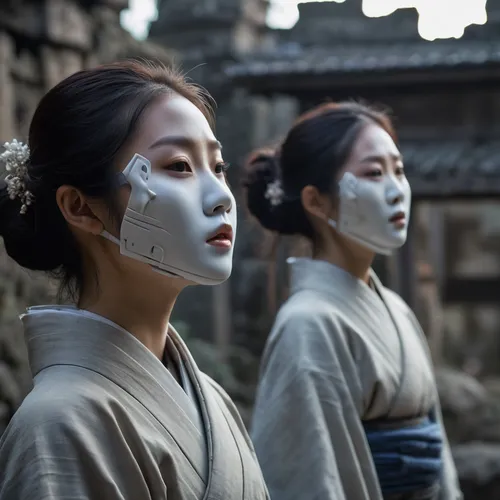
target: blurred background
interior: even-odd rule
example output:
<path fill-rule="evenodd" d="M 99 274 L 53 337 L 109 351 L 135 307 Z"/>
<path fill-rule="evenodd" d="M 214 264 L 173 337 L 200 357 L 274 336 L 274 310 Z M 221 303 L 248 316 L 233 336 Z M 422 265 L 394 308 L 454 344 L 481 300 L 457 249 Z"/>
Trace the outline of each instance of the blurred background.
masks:
<path fill-rule="evenodd" d="M 241 203 L 240 175 L 244 159 L 252 149 L 278 141 L 299 113 L 328 99 L 362 99 L 393 111 L 408 174 L 414 195 L 411 229 L 408 242 L 397 255 L 377 260 L 375 268 L 386 285 L 398 291 L 415 311 L 428 337 L 436 367 L 445 420 L 466 499 L 500 499 L 500 187 L 500 0 L 354 0 L 299 3 L 295 0 L 0 0 L 0 141 L 25 140 L 30 118 L 42 94 L 67 75 L 85 67 L 130 57 L 151 58 L 169 64 L 180 64 L 193 80 L 205 86 L 217 100 L 217 135 L 224 145 L 225 159 L 233 164 L 229 179 Z M 201 368 L 222 384 L 238 404 L 245 421 L 249 422 L 260 356 L 277 307 L 287 297 L 286 255 L 308 253 L 305 242 L 276 238 L 257 229 L 241 204 L 233 277 L 221 286 L 191 288 L 180 297 L 172 321 L 186 340 Z M 18 316 L 26 306 L 54 301 L 54 284 L 43 277 L 20 270 L 5 255 L 0 242 L 0 435 L 30 386 L 30 376 Z"/>

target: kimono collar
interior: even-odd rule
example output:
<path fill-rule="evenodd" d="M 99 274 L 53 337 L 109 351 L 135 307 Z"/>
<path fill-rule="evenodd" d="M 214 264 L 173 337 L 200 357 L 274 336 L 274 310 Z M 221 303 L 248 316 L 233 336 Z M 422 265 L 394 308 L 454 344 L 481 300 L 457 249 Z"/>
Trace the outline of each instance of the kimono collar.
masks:
<path fill-rule="evenodd" d="M 45 368 L 51 365 L 73 363 L 78 364 L 77 358 L 88 357 L 101 359 L 104 363 L 112 359 L 117 358 L 133 367 L 136 363 L 146 368 L 154 378 L 164 378 L 167 370 L 161 361 L 136 338 L 126 330 L 108 319 L 93 313 L 70 306 L 39 306 L 30 308 L 21 316 L 32 374 L 34 376 Z M 175 343 L 182 342 L 175 330 L 169 327 L 169 335 Z"/>
<path fill-rule="evenodd" d="M 218 405 L 206 391 L 201 374 L 187 348 L 175 330 L 169 326 L 168 336 L 178 351 L 187 370 L 199 403 L 203 422 L 199 424 L 199 415 L 197 407 L 160 360 L 129 332 L 104 317 L 70 306 L 45 306 L 30 308 L 22 317 L 31 370 L 36 384 L 38 375 L 44 370 L 66 366 L 86 369 L 109 380 L 143 405 L 163 427 L 164 431 L 182 442 L 179 446 L 190 460 L 200 477 L 204 477 L 205 464 L 209 464 L 211 476 L 214 461 L 223 462 L 224 456 L 220 453 L 214 458 L 214 445 L 212 415 Z M 208 448 L 199 445 L 206 441 Z M 56 376 L 62 375 L 56 371 Z M 37 380 L 43 381 L 43 376 Z"/>
<path fill-rule="evenodd" d="M 290 266 L 291 273 L 290 288 L 291 295 L 302 290 L 312 290 L 322 294 L 337 297 L 340 291 L 344 296 L 355 296 L 359 298 L 368 298 L 373 299 L 376 290 L 382 289 L 383 287 L 373 270 L 370 270 L 370 277 L 373 287 L 339 267 L 326 261 L 307 258 L 289 258 L 287 261 Z"/>

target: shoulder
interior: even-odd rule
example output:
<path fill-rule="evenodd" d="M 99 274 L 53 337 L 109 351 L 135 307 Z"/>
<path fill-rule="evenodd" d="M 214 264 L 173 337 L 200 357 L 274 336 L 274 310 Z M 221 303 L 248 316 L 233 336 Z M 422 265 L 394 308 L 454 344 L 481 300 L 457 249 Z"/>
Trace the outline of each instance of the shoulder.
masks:
<path fill-rule="evenodd" d="M 346 328 L 342 314 L 334 304 L 317 294 L 304 290 L 293 295 L 285 302 L 278 313 L 266 346 L 268 354 L 279 345 L 280 350 L 289 357 L 299 356 L 302 360 L 305 352 L 314 353 L 314 356 L 318 356 L 338 353 L 347 348 L 346 337 Z"/>
<path fill-rule="evenodd" d="M 303 290 L 292 295 L 282 306 L 277 314 L 273 330 L 277 331 L 284 329 L 292 335 L 296 333 L 311 329 L 318 331 L 329 332 L 340 328 L 342 323 L 340 312 L 335 304 L 318 294 L 308 290 Z"/>
<path fill-rule="evenodd" d="M 52 377 L 46 377 L 41 383 L 36 385 L 26 397 L 13 417 L 2 438 L 2 444 L 0 448 L 0 456 L 11 443 L 19 450 L 23 449 L 34 449 L 33 444 L 42 442 L 49 447 L 56 443 L 63 435 L 66 440 L 79 440 L 86 436 L 99 435 L 105 426 L 109 431 L 117 420 L 114 414 L 114 409 L 113 399 L 96 384 L 88 383 L 73 384 L 71 380 Z"/>
<path fill-rule="evenodd" d="M 302 378 L 307 374 L 316 377 L 326 377 L 331 383 L 348 384 L 352 389 L 359 386 L 357 369 L 352 341 L 356 336 L 352 334 L 352 329 L 347 323 L 344 315 L 333 302 L 315 293 L 304 290 L 293 295 L 282 307 L 278 314 L 267 342 L 261 361 L 260 378 L 277 387 L 291 384 L 297 377 Z"/>
<path fill-rule="evenodd" d="M 133 484 L 140 484 L 139 463 L 134 441 L 125 439 L 131 435 L 125 428 L 130 420 L 124 407 L 118 411 L 112 399 L 98 396 L 104 392 L 97 387 L 94 395 L 90 386 L 79 387 L 70 381 L 50 376 L 36 385 L 20 406 L 0 440 L 0 498 L 70 498 L 99 498 L 103 488 L 112 488 L 121 499 L 126 497 L 119 494 L 131 490 Z M 127 470 L 126 474 L 119 475 L 113 471 Z M 110 492 L 109 499 L 116 497 Z"/>

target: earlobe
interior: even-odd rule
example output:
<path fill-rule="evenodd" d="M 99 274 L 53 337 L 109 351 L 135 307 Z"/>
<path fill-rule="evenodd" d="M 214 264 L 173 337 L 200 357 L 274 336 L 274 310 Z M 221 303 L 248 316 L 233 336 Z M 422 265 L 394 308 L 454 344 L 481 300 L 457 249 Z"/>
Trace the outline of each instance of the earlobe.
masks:
<path fill-rule="evenodd" d="M 63 216 L 69 225 L 84 232 L 96 235 L 100 234 L 104 228 L 102 222 L 96 217 L 89 204 L 85 196 L 77 189 L 71 186 L 64 185 L 58 188 L 56 194 L 56 201 Z"/>

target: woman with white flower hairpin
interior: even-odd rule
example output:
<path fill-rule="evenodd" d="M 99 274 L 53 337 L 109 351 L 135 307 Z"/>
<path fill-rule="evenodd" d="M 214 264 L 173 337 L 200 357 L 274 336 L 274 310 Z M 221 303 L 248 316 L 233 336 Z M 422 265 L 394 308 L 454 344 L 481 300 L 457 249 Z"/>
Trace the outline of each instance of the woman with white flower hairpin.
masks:
<path fill-rule="evenodd" d="M 9 256 L 26 269 L 50 272 L 61 280 L 61 290 L 76 302 L 74 306 L 31 307 L 22 317 L 34 385 L 0 439 L 0 500 L 216 500 L 264 500 L 269 497 L 252 446 L 236 408 L 222 388 L 199 370 L 185 345 L 168 321 L 178 294 L 189 284 L 213 285 L 225 281 L 231 273 L 233 244 L 236 228 L 236 204 L 226 181 L 221 147 L 212 130 L 213 113 L 206 93 L 174 71 L 157 66 L 128 62 L 82 71 L 64 80 L 42 98 L 31 123 L 28 146 L 15 141 L 5 145 L 6 150 L 0 157 L 7 169 L 5 180 L 0 183 L 0 233 Z"/>
<path fill-rule="evenodd" d="M 263 355 L 251 434 L 272 500 L 393 500 L 458 500 L 461 494 L 440 413 L 440 406 L 425 338 L 413 313 L 397 295 L 383 286 L 370 268 L 376 253 L 389 254 L 404 244 L 409 220 L 411 191 L 389 117 L 368 107 L 353 103 L 329 104 L 318 107 L 298 119 L 277 151 L 261 151 L 251 156 L 246 184 L 248 208 L 264 227 L 279 234 L 305 236 L 312 242 L 312 258 L 291 259 L 291 295 L 279 311 Z"/>

